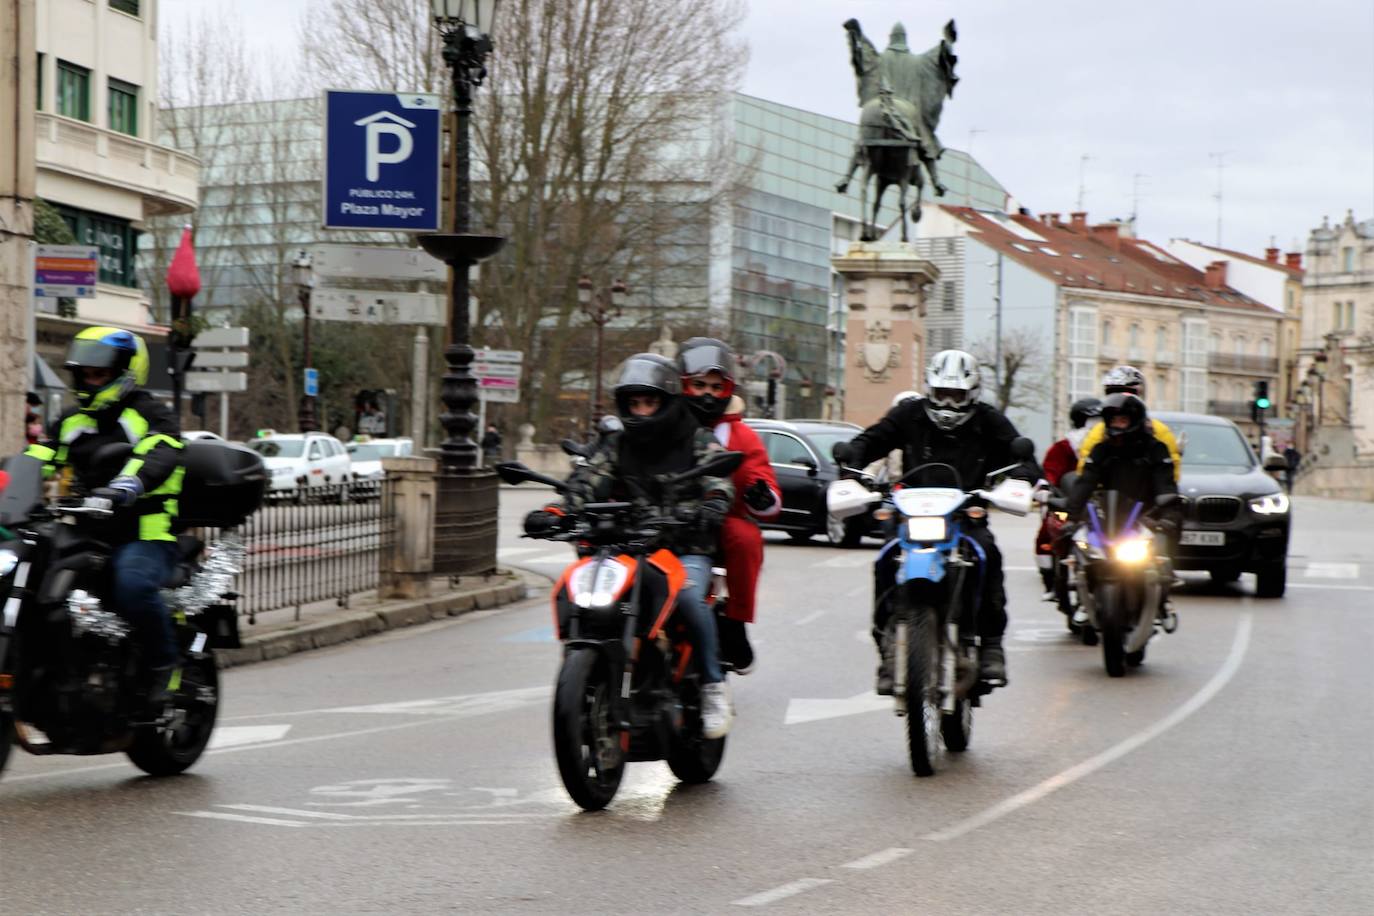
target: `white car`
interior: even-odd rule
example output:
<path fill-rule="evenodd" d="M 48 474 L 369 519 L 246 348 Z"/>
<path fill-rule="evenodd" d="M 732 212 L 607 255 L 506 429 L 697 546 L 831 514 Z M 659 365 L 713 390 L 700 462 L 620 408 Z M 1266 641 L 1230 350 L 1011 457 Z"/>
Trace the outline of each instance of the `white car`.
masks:
<path fill-rule="evenodd" d="M 378 438 L 360 437 L 346 445 L 352 464 L 352 478 L 359 481 L 380 480 L 386 476 L 381 463 L 383 458 L 396 457 L 407 457 L 413 455 L 413 440 L 409 438 Z"/>
<path fill-rule="evenodd" d="M 188 430 L 181 433 L 181 438 L 187 442 L 200 440 L 221 441 L 225 441 L 222 437 L 215 433 L 207 430 Z"/>
<path fill-rule="evenodd" d="M 279 434 L 274 432 L 249 441 L 247 445 L 262 456 L 271 476 L 270 491 L 304 489 L 348 483 L 351 479 L 351 461 L 341 442 L 334 437 L 323 433 Z"/>

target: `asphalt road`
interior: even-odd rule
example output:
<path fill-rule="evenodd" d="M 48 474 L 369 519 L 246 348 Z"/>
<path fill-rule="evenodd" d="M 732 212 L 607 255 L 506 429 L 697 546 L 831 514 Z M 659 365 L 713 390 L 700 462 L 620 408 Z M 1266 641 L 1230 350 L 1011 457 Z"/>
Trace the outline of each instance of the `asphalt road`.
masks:
<path fill-rule="evenodd" d="M 760 671 L 733 681 L 739 718 L 716 782 L 702 787 L 679 787 L 662 763 L 633 764 L 610 810 L 583 814 L 564 796 L 550 752 L 548 706 L 558 660 L 545 599 L 225 673 L 220 745 L 183 778 L 146 779 L 119 757 L 35 758 L 16 752 L 0 785 L 0 913 L 385 913 L 414 912 L 605 913 L 732 912 L 749 906 L 787 913 L 1374 913 L 1374 691 L 1369 680 L 1374 563 L 1369 506 L 1298 500 L 1289 597 L 1275 602 L 1251 598 L 1252 582 L 1217 589 L 1198 578 L 1178 597 L 1181 631 L 1151 642 L 1147 664 L 1122 679 L 1107 679 L 1099 651 L 1071 642 L 1056 611 L 1040 601 L 1028 520 L 996 519 L 1009 570 L 1011 684 L 978 710 L 970 751 L 948 757 L 934 779 L 914 779 L 905 757 L 902 722 L 871 694 L 874 656 L 866 634 L 870 550 L 769 543 L 757 637 Z M 503 490 L 502 558 L 554 575 L 565 561 L 559 546 L 517 540 L 518 519 L 543 494 Z"/>

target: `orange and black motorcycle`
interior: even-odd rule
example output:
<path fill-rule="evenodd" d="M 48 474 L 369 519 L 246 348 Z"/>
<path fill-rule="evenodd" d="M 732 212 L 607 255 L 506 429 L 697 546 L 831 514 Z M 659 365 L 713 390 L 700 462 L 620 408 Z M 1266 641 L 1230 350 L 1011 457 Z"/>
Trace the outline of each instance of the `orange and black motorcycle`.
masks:
<path fill-rule="evenodd" d="M 560 577 L 552 592 L 555 631 L 564 648 L 553 704 L 553 744 L 561 778 L 571 798 L 587 811 L 604 808 L 616 794 L 627 762 L 665 759 L 673 773 L 685 783 L 704 783 L 713 777 L 724 754 L 725 738 L 709 739 L 702 736 L 699 696 L 700 678 L 685 625 L 674 618 L 677 598 L 688 576 L 679 558 L 667 546 L 674 530 L 696 523 L 675 513 L 672 494 L 686 482 L 705 476 L 728 476 L 742 460 L 738 452 L 723 452 L 699 466 L 658 479 L 664 495 L 662 506 L 644 501 L 587 503 L 559 529 L 540 537 L 573 543 L 579 555 Z M 506 483 L 539 482 L 564 492 L 567 485 L 514 462 L 495 466 Z"/>

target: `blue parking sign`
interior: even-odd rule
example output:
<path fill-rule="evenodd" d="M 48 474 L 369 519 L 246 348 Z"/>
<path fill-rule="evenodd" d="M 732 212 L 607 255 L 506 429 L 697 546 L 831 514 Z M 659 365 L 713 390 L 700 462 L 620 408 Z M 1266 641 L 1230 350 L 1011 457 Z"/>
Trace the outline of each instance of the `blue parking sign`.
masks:
<path fill-rule="evenodd" d="M 438 95 L 329 90 L 325 92 L 323 207 L 325 228 L 421 232 L 437 231 L 440 227 L 441 123 L 440 101 Z"/>
<path fill-rule="evenodd" d="M 317 369 L 313 368 L 305 368 L 303 382 L 304 394 L 308 397 L 317 397 L 319 394 L 319 373 Z"/>

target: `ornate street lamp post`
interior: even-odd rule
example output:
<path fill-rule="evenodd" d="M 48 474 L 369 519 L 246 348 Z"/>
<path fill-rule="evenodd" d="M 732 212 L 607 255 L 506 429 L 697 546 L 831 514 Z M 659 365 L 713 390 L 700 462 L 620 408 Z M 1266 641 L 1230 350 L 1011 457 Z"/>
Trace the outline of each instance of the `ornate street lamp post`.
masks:
<path fill-rule="evenodd" d="M 760 367 L 765 364 L 769 365 L 767 376 L 767 383 L 765 405 L 765 418 L 772 419 L 776 417 L 777 390 L 778 383 L 784 376 L 786 372 L 786 361 L 781 355 L 774 351 L 766 350 L 759 350 L 745 357 L 751 369 L 752 374 L 756 376 L 761 375 Z"/>
<path fill-rule="evenodd" d="M 477 402 L 477 381 L 470 369 L 475 354 L 470 344 L 469 273 L 471 266 L 499 251 L 504 238 L 470 232 L 469 137 L 473 90 L 486 78 L 485 60 L 493 45 L 490 37 L 498 0 L 431 0 L 433 19 L 443 39 L 443 57 L 451 73 L 455 116 L 450 142 L 452 184 L 451 232 L 419 235 L 417 241 L 430 254 L 448 264 L 452 272 L 448 344 L 444 352 L 447 368 L 440 387 L 444 409 L 439 418 L 446 434 L 440 453 L 439 503 L 435 517 L 434 572 L 452 576 L 489 572 L 495 568 L 497 497 L 496 476 L 480 467 L 480 449 L 473 436 L 478 419 L 472 408 Z"/>
<path fill-rule="evenodd" d="M 304 367 L 307 371 L 312 369 L 311 300 L 314 283 L 312 264 L 309 255 L 302 249 L 293 261 L 291 268 L 293 282 L 297 290 L 298 301 L 303 311 L 303 341 Z M 316 398 L 313 394 L 303 393 L 299 403 L 298 416 L 298 427 L 301 432 L 310 432 L 319 430 L 316 407 Z"/>
<path fill-rule="evenodd" d="M 591 407 L 587 429 L 590 436 L 603 412 L 602 396 L 604 327 L 612 320 L 622 315 L 624 303 L 629 291 L 628 286 L 620 279 L 614 280 L 609 290 L 609 296 L 605 290 L 598 293 L 594 291 L 592 279 L 584 275 L 578 280 L 578 294 L 580 310 L 592 321 L 596 328 L 595 347 L 595 369 Z"/>

